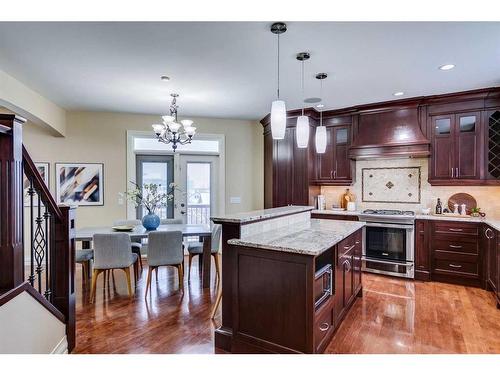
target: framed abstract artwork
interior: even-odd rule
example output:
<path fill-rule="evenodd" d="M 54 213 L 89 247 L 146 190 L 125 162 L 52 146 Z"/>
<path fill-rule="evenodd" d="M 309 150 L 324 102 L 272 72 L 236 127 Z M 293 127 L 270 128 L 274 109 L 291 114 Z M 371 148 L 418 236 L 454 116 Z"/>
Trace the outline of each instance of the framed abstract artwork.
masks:
<path fill-rule="evenodd" d="M 98 206 L 104 204 L 104 192 L 103 171 L 104 167 L 102 163 L 56 163 L 56 199 L 58 204 L 63 204 L 83 206 Z"/>
<path fill-rule="evenodd" d="M 46 162 L 34 162 L 36 167 L 47 187 L 50 188 L 49 182 L 50 180 L 49 174 L 50 164 Z M 30 206 L 30 197 L 28 193 L 29 183 L 28 179 L 24 175 L 23 182 L 25 202 L 25 206 Z M 35 193 L 33 201 L 33 205 L 36 206 L 38 205 L 38 199 Z"/>

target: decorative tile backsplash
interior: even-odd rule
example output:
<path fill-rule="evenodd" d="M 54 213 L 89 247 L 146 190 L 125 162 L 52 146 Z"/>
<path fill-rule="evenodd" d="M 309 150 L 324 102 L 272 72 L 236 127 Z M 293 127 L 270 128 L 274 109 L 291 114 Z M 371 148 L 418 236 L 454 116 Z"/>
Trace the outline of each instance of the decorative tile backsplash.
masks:
<path fill-rule="evenodd" d="M 500 219 L 500 186 L 431 186 L 428 182 L 428 175 L 429 159 L 425 158 L 406 158 L 400 159 L 358 160 L 356 164 L 355 183 L 351 186 L 340 187 L 330 186 L 323 186 L 320 193 L 325 196 L 327 208 L 331 208 L 333 203 L 339 205 L 341 196 L 348 187 L 356 197 L 355 202 L 357 210 L 386 208 L 391 209 L 412 210 L 418 212 L 423 208 L 427 207 L 434 210 L 436 204 L 437 198 L 441 198 L 445 205 L 452 194 L 463 192 L 468 193 L 474 197 L 482 211 L 486 213 L 487 217 L 496 219 Z M 363 201 L 362 196 L 362 169 L 385 168 L 394 168 L 392 167 L 407 168 L 413 168 L 420 167 L 421 173 L 421 196 L 420 203 L 405 203 L 371 202 Z M 389 181 L 385 181 L 380 189 L 385 189 L 390 196 L 395 187 L 389 190 L 386 185 Z M 391 178 L 390 182 L 397 185 Z"/>
<path fill-rule="evenodd" d="M 361 172 L 362 178 L 361 188 L 362 192 L 361 196 L 363 202 L 392 203 L 409 203 L 418 204 L 421 200 L 421 167 L 378 167 L 376 168 L 362 168 Z"/>

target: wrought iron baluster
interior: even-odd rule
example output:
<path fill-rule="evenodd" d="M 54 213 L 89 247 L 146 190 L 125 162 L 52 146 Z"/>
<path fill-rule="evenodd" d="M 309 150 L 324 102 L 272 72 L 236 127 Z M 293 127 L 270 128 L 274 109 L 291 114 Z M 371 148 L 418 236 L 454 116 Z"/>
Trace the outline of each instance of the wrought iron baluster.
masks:
<path fill-rule="evenodd" d="M 49 242 L 50 244 L 49 226 L 50 214 L 48 210 L 46 205 L 44 205 L 45 212 L 43 216 L 45 223 L 45 272 L 45 291 L 44 295 L 47 300 L 51 300 L 51 295 L 50 280 L 52 276 L 50 273 L 49 260 Z"/>
<path fill-rule="evenodd" d="M 41 212 L 41 203 L 40 194 L 37 194 L 38 198 L 37 200 L 38 204 L 38 214 L 35 220 L 36 226 L 34 243 L 35 259 L 37 265 L 35 271 L 37 275 L 38 287 L 39 294 L 42 293 L 42 280 L 43 262 L 45 254 L 45 249 L 46 243 L 45 234 L 43 228 L 43 218 Z"/>
<path fill-rule="evenodd" d="M 30 282 L 31 286 L 34 286 L 35 275 L 34 274 L 34 227 L 33 223 L 34 217 L 34 201 L 33 196 L 34 198 L 35 192 L 33 186 L 33 179 L 32 176 L 29 180 L 29 185 L 28 192 L 30 204 L 30 261 L 30 274 L 28 278 L 29 282 Z"/>

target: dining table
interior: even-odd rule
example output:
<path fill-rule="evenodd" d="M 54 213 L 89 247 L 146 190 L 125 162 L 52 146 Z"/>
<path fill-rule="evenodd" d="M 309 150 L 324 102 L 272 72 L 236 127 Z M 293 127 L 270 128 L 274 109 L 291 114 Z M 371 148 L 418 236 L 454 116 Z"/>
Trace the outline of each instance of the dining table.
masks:
<path fill-rule="evenodd" d="M 181 231 L 184 237 L 198 237 L 203 244 L 203 253 L 199 260 L 201 272 L 202 288 L 210 288 L 211 270 L 211 224 L 165 224 L 158 227 L 155 231 Z M 75 240 L 80 241 L 82 245 L 82 249 L 91 249 L 94 234 L 101 234 L 120 233 L 110 226 L 104 226 L 102 227 L 86 227 L 76 230 L 75 236 Z M 133 230 L 122 232 L 128 234 L 132 240 L 147 238 L 150 231 L 146 230 L 142 225 L 137 225 Z"/>

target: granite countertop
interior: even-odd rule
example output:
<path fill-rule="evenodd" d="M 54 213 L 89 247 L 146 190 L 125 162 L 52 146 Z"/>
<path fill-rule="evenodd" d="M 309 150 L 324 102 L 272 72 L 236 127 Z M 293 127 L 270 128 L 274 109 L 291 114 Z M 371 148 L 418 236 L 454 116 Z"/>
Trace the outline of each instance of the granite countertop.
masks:
<path fill-rule="evenodd" d="M 446 221 L 469 222 L 486 223 L 495 229 L 500 231 L 500 219 L 492 219 L 487 217 L 483 218 L 473 217 L 468 216 L 466 217 L 439 216 L 430 214 L 428 215 L 420 214 L 416 214 L 414 219 L 427 220 L 442 220 Z M 317 214 L 343 215 L 350 216 L 357 216 L 363 213 L 360 211 L 345 211 L 323 210 L 313 210 L 312 213 Z"/>
<path fill-rule="evenodd" d="M 315 256 L 319 255 L 364 226 L 365 222 L 359 222 L 336 220 L 310 219 L 310 220 L 300 224 L 282 228 L 279 232 L 273 231 L 264 231 L 258 234 L 253 235 L 243 239 L 232 239 L 228 241 L 228 244 L 269 250 L 301 254 Z"/>
<path fill-rule="evenodd" d="M 226 215 L 222 216 L 214 216 L 210 219 L 216 223 L 223 223 L 227 222 L 232 223 L 242 223 L 240 224 L 251 222 L 270 219 L 272 218 L 299 213 L 313 210 L 315 208 L 311 206 L 285 206 L 287 207 L 282 207 L 267 209 L 253 211 Z"/>

